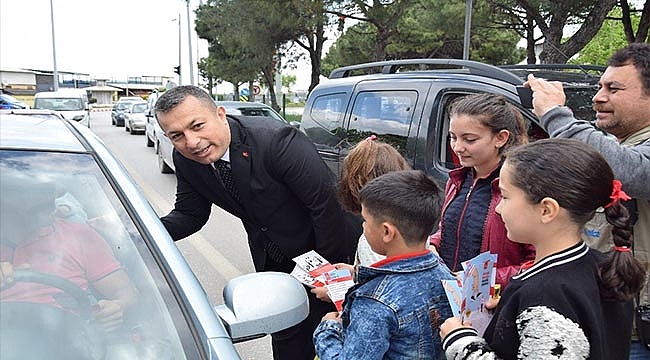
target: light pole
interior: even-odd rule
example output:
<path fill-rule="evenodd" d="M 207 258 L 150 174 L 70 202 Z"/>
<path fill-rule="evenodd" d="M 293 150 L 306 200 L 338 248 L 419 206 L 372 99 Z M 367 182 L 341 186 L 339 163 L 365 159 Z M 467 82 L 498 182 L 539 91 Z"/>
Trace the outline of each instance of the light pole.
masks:
<path fill-rule="evenodd" d="M 56 60 L 56 56 L 55 33 L 54 21 L 53 8 L 53 0 L 50 0 L 51 14 L 51 29 L 52 41 L 53 63 L 53 90 L 56 91 L 59 89 L 58 75 Z"/>
<path fill-rule="evenodd" d="M 471 28 L 472 6 L 472 0 L 466 0 L 466 5 L 465 24 L 464 33 L 463 60 L 468 60 L 469 58 L 470 33 Z"/>
<path fill-rule="evenodd" d="M 190 82 L 191 85 L 194 85 L 193 64 L 192 53 L 192 41 L 191 30 L 190 19 L 189 0 L 186 0 L 187 22 L 188 41 L 189 59 Z"/>
<path fill-rule="evenodd" d="M 178 67 L 174 68 L 179 70 L 177 72 L 178 74 L 178 85 L 182 85 L 181 66 L 181 60 L 182 62 L 181 55 L 181 15 L 179 11 L 177 19 L 172 19 L 172 21 L 177 21 L 178 23 Z"/>

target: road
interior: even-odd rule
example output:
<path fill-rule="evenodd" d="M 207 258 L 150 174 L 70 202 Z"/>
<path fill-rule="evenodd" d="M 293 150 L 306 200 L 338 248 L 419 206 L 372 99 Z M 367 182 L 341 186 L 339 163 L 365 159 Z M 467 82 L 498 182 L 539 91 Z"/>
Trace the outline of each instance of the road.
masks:
<path fill-rule="evenodd" d="M 209 221 L 201 231 L 176 243 L 190 265 L 209 297 L 212 304 L 223 304 L 222 289 L 228 280 L 243 274 L 254 272 L 245 232 L 240 220 L 215 206 Z M 166 215 L 172 208 L 175 197 L 176 181 L 174 174 L 161 174 L 158 168 L 157 157 L 152 148 L 146 147 L 145 135 L 130 135 L 124 128 L 112 126 L 109 111 L 91 112 L 91 129 L 99 136 L 122 163 L 159 215 Z M 272 360 L 270 336 L 264 338 L 235 345 L 243 359 L 260 360 Z"/>

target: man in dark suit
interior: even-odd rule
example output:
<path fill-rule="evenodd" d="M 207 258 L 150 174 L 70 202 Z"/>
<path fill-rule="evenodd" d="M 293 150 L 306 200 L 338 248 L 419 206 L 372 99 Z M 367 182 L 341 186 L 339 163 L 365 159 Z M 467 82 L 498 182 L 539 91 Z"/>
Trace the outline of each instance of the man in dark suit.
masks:
<path fill-rule="evenodd" d="M 158 121 L 166 136 L 170 138 L 175 148 L 173 156 L 177 179 L 177 190 L 175 208 L 161 219 L 173 239 L 178 240 L 197 232 L 208 220 L 213 203 L 241 219 L 246 231 L 254 265 L 257 271 L 272 271 L 291 272 L 294 266 L 292 258 L 313 249 L 332 263 L 342 262 L 351 263 L 362 227 L 344 213 L 335 198 L 335 177 L 320 157 L 311 141 L 297 129 L 270 118 L 226 115 L 225 109 L 216 105 L 208 93 L 196 86 L 179 86 L 165 92 L 156 102 L 155 111 Z M 314 359 L 314 354 L 312 335 L 322 316 L 333 309 L 332 304 L 319 301 L 308 291 L 310 302 L 310 316 L 299 325 L 272 335 L 274 359 Z"/>

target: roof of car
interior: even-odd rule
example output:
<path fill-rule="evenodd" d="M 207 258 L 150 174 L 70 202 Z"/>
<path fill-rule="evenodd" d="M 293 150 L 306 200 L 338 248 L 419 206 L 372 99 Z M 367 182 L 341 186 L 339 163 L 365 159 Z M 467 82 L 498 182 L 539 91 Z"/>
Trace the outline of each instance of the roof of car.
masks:
<path fill-rule="evenodd" d="M 215 101 L 215 102 L 218 106 L 222 106 L 226 108 L 269 108 L 271 107 L 263 103 L 256 102 L 252 102 L 230 101 Z"/>
<path fill-rule="evenodd" d="M 47 110 L 0 110 L 0 128 L 2 128 L 2 134 L 0 137 L 0 148 L 41 150 L 71 152 L 85 152 L 86 148 L 75 135 L 71 129 L 72 125 L 54 112 Z"/>

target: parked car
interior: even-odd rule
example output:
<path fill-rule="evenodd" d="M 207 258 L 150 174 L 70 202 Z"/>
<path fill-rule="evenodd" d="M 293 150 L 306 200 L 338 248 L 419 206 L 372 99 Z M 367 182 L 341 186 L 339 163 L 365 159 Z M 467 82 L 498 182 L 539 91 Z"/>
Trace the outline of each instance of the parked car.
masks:
<path fill-rule="evenodd" d="M 530 139 L 547 137 L 532 110 L 523 106 L 518 90 L 524 82 L 525 68 L 521 73 L 477 62 L 453 59 L 410 59 L 378 62 L 348 66 L 333 70 L 328 81 L 320 83 L 310 94 L 303 112 L 300 129 L 308 135 L 315 144 L 322 158 L 335 173 L 339 173 L 344 158 L 355 144 L 373 134 L 397 148 L 414 168 L 426 171 L 444 185 L 449 170 L 458 166 L 458 161 L 450 145 L 449 130 L 449 105 L 460 96 L 480 92 L 488 92 L 502 95 L 522 113 L 528 126 Z M 581 68 L 573 69 L 568 68 L 555 71 L 564 74 L 565 85 L 571 84 L 567 89 L 568 107 L 584 109 L 584 102 L 590 102 L 597 89 L 594 85 L 594 79 L 599 77 L 598 71 L 587 74 Z"/>
<path fill-rule="evenodd" d="M 147 106 L 148 106 L 147 102 L 141 101 L 143 102 L 136 102 L 130 103 L 130 106 L 123 113 L 125 128 L 126 131 L 133 135 L 137 133 L 145 133 L 145 126 L 147 121 L 146 116 Z"/>
<path fill-rule="evenodd" d="M 128 109 L 129 105 L 133 102 L 144 102 L 145 100 L 140 97 L 123 97 L 119 98 L 117 102 L 113 106 L 111 114 L 111 119 L 112 125 L 119 126 L 125 126 L 123 112 Z"/>
<path fill-rule="evenodd" d="M 158 153 L 158 147 L 157 137 L 160 130 L 153 112 L 157 99 L 164 93 L 155 91 L 148 96 L 147 101 L 148 106 L 145 114 L 146 120 L 145 129 L 146 147 L 154 147 L 155 153 Z"/>
<path fill-rule="evenodd" d="M 0 288 L 0 359 L 240 359 L 232 343 L 266 335 L 294 325 L 306 317 L 308 312 L 307 296 L 303 286 L 288 274 L 270 272 L 244 275 L 231 280 L 224 289 L 224 304 L 213 307 L 194 274 L 154 211 L 124 168 L 95 134 L 88 129 L 51 111 L 17 110 L 0 110 L 0 206 L 0 251 L 3 261 L 10 259 L 18 264 L 29 261 L 30 267 L 14 267 L 13 278 Z M 134 289 L 133 304 L 124 311 L 121 325 L 115 331 L 104 331 L 92 316 L 106 294 L 89 285 L 84 270 L 92 267 L 94 275 L 106 270 L 116 266 L 125 271 L 126 277 L 112 289 Z M 110 274 L 92 280 L 96 285 Z M 67 274 L 77 274 L 73 279 L 66 279 Z"/>
<path fill-rule="evenodd" d="M 0 109 L 29 109 L 30 107 L 29 105 L 23 102 L 8 94 L 0 93 Z"/>
<path fill-rule="evenodd" d="M 34 109 L 43 109 L 56 111 L 65 118 L 78 122 L 90 128 L 90 107 L 87 93 L 84 89 L 61 89 L 57 91 L 43 92 L 39 92 L 34 95 Z"/>
<path fill-rule="evenodd" d="M 270 118 L 292 125 L 290 126 L 299 127 L 299 122 L 289 123 L 283 117 L 272 108 L 266 104 L 254 102 L 222 101 L 214 101 L 218 106 L 222 106 L 226 109 L 226 113 L 232 115 L 258 116 L 263 117 Z M 157 135 L 155 145 L 155 149 L 158 156 L 158 162 L 161 173 L 173 173 L 175 169 L 172 158 L 173 146 L 170 140 L 163 133 L 154 117 L 150 116 L 148 122 L 153 129 L 152 132 Z"/>

